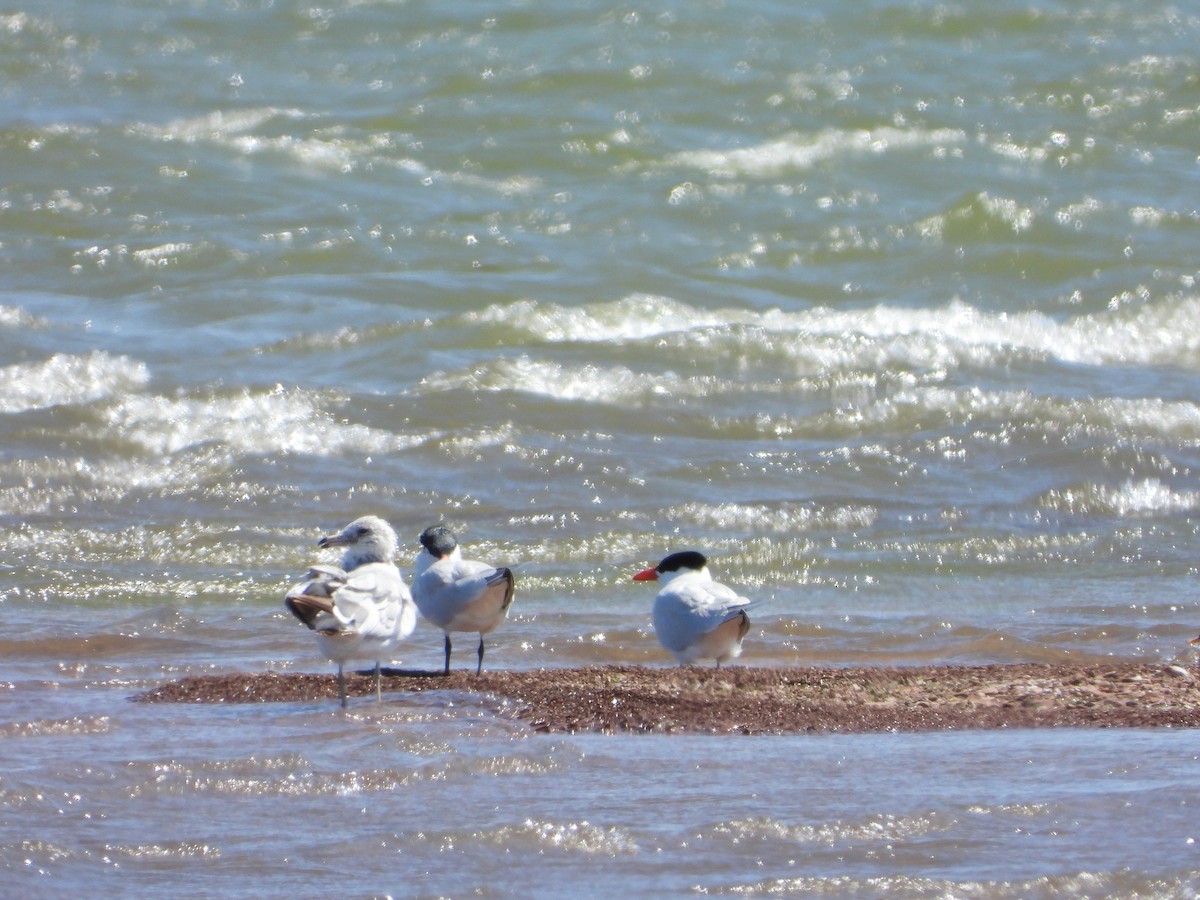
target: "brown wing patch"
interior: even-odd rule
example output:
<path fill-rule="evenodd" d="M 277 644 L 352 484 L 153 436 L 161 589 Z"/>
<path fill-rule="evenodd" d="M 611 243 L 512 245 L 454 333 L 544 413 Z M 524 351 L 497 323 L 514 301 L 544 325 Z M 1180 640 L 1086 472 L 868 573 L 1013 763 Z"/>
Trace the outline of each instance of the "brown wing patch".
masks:
<path fill-rule="evenodd" d="M 500 605 L 501 611 L 507 611 L 513 600 L 515 589 L 515 579 L 510 569 L 501 567 L 488 581 L 488 594 L 503 590 L 503 599 Z"/>
<path fill-rule="evenodd" d="M 317 597 L 306 594 L 289 594 L 285 599 L 285 605 L 292 614 L 306 625 L 309 629 L 315 629 L 318 616 L 323 613 L 332 615 L 333 603 L 328 597 Z"/>
<path fill-rule="evenodd" d="M 746 635 L 750 629 L 751 623 L 748 614 L 743 610 L 739 613 L 740 623 L 738 634 L 738 640 L 741 641 Z"/>

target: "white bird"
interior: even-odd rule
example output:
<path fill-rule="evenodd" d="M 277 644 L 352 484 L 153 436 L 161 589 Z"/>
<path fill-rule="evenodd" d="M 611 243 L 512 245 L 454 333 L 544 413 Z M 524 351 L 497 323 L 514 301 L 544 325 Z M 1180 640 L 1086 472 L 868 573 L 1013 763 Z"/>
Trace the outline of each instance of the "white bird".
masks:
<path fill-rule="evenodd" d="M 753 603 L 712 578 L 704 555 L 693 550 L 669 554 L 655 567 L 646 569 L 633 576 L 634 581 L 658 581 L 661 586 L 653 603 L 652 620 L 659 643 L 683 665 L 702 659 L 715 659 L 717 665 L 741 655 L 741 643 L 751 626 L 746 610 Z"/>
<path fill-rule="evenodd" d="M 297 618 L 314 631 L 320 649 L 332 661 L 337 662 L 339 691 L 342 707 L 348 705 L 343 668 L 350 659 L 369 659 L 375 661 L 374 680 L 377 699 L 381 699 L 381 661 L 388 658 L 398 642 L 413 632 L 416 622 L 416 609 L 410 592 L 394 562 L 398 547 L 397 535 L 387 522 L 375 516 L 365 516 L 352 522 L 339 532 L 321 538 L 317 545 L 322 548 L 343 547 L 341 567 L 317 565 L 310 568 L 305 580 L 293 586 L 285 596 L 285 605 Z"/>
<path fill-rule="evenodd" d="M 423 617 L 445 632 L 445 674 L 450 672 L 451 632 L 479 632 L 477 675 L 481 672 L 484 653 L 484 635 L 494 630 L 505 618 L 514 596 L 514 578 L 510 569 L 494 567 L 485 563 L 463 559 L 461 550 L 452 532 L 445 525 L 435 525 L 426 529 L 419 537 L 422 548 L 415 560 L 413 594 L 416 605 Z"/>

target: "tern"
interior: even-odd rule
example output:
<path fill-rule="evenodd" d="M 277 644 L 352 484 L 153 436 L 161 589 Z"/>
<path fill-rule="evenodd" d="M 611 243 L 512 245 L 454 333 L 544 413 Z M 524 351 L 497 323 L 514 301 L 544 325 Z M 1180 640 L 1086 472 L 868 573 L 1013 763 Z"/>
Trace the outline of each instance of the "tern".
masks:
<path fill-rule="evenodd" d="M 746 610 L 752 602 L 738 595 L 733 589 L 714 580 L 708 570 L 706 556 L 696 551 L 683 551 L 669 554 L 655 567 L 643 570 L 633 576 L 634 581 L 657 581 L 661 586 L 653 603 L 652 620 L 659 643 L 674 656 L 681 666 L 703 659 L 714 659 L 717 665 L 741 655 L 742 641 L 751 626 Z"/>
<path fill-rule="evenodd" d="M 377 700 L 381 699 L 381 661 L 388 658 L 398 642 L 412 633 L 416 623 L 416 610 L 411 593 L 394 562 L 398 545 L 396 534 L 389 524 L 379 517 L 367 516 L 354 520 L 339 532 L 320 538 L 319 548 L 343 548 L 341 567 L 317 565 L 310 568 L 305 579 L 292 587 L 285 597 L 285 605 L 297 618 L 314 631 L 318 645 L 324 654 L 338 665 L 338 681 L 341 704 L 345 708 L 347 700 L 343 666 L 350 659 L 369 659 L 375 662 L 374 681 Z"/>
<path fill-rule="evenodd" d="M 422 532 L 419 538 L 422 548 L 415 560 L 413 594 L 416 605 L 424 618 L 445 632 L 445 675 L 450 672 L 451 632 L 478 632 L 479 636 L 477 674 L 481 672 L 485 649 L 484 635 L 494 630 L 505 618 L 514 596 L 514 578 L 510 569 L 464 559 L 454 534 L 445 525 L 434 525 Z"/>

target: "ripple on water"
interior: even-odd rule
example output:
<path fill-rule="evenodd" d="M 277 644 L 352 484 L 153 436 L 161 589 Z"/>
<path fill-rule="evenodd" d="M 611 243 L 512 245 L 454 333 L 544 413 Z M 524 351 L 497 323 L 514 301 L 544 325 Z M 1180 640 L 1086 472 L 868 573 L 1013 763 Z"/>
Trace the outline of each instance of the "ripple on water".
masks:
<path fill-rule="evenodd" d="M 34 720 L 22 722 L 11 722 L 0 725 L 0 738 L 11 737 L 28 737 L 86 735 L 106 734 L 114 728 L 111 717 L 105 716 L 76 717 L 56 720 Z"/>
<path fill-rule="evenodd" d="M 841 876 L 778 878 L 706 888 L 705 892 L 736 895 L 787 894 L 810 896 L 900 896 L 914 898 L 977 898 L 989 900 L 1022 900 L 1029 897 L 1124 897 L 1147 896 L 1182 898 L 1194 896 L 1200 880 L 1191 874 L 1153 878 L 1124 870 L 1113 872 L 1082 872 L 1043 877 L 1020 881 L 998 881 L 958 880 L 897 875 L 870 877 Z"/>
<path fill-rule="evenodd" d="M 942 814 L 932 812 L 924 815 L 912 816 L 899 816 L 887 814 L 874 814 L 860 821 L 854 821 L 797 825 L 766 817 L 735 820 L 708 828 L 707 836 L 711 839 L 728 841 L 733 844 L 746 844 L 750 842 L 782 842 L 790 844 L 815 844 L 832 845 L 845 842 L 880 842 L 884 843 L 906 840 L 955 829 L 956 821 Z"/>
<path fill-rule="evenodd" d="M 499 854 L 522 854 L 543 855 L 551 851 L 589 856 L 613 857 L 640 853 L 641 847 L 628 829 L 616 826 L 603 827 L 585 820 L 575 821 L 536 820 L 529 818 L 516 825 L 502 825 L 492 828 L 469 831 L 420 831 L 394 835 L 394 839 L 402 846 L 416 840 L 448 851 L 467 845 L 477 851 L 489 847 Z"/>

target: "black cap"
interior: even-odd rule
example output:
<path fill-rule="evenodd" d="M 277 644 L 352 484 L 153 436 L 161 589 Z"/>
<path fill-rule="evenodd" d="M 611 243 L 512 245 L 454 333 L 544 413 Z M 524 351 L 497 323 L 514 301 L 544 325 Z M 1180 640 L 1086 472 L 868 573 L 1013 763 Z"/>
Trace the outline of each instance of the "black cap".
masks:
<path fill-rule="evenodd" d="M 437 558 L 442 558 L 450 554 L 457 546 L 457 542 L 453 534 L 448 527 L 440 524 L 431 526 L 423 531 L 418 540 L 430 554 Z"/>
<path fill-rule="evenodd" d="M 706 557 L 699 552 L 690 550 L 672 553 L 662 559 L 656 567 L 656 571 L 660 573 L 675 572 L 683 568 L 698 570 L 705 567 L 707 563 Z"/>

